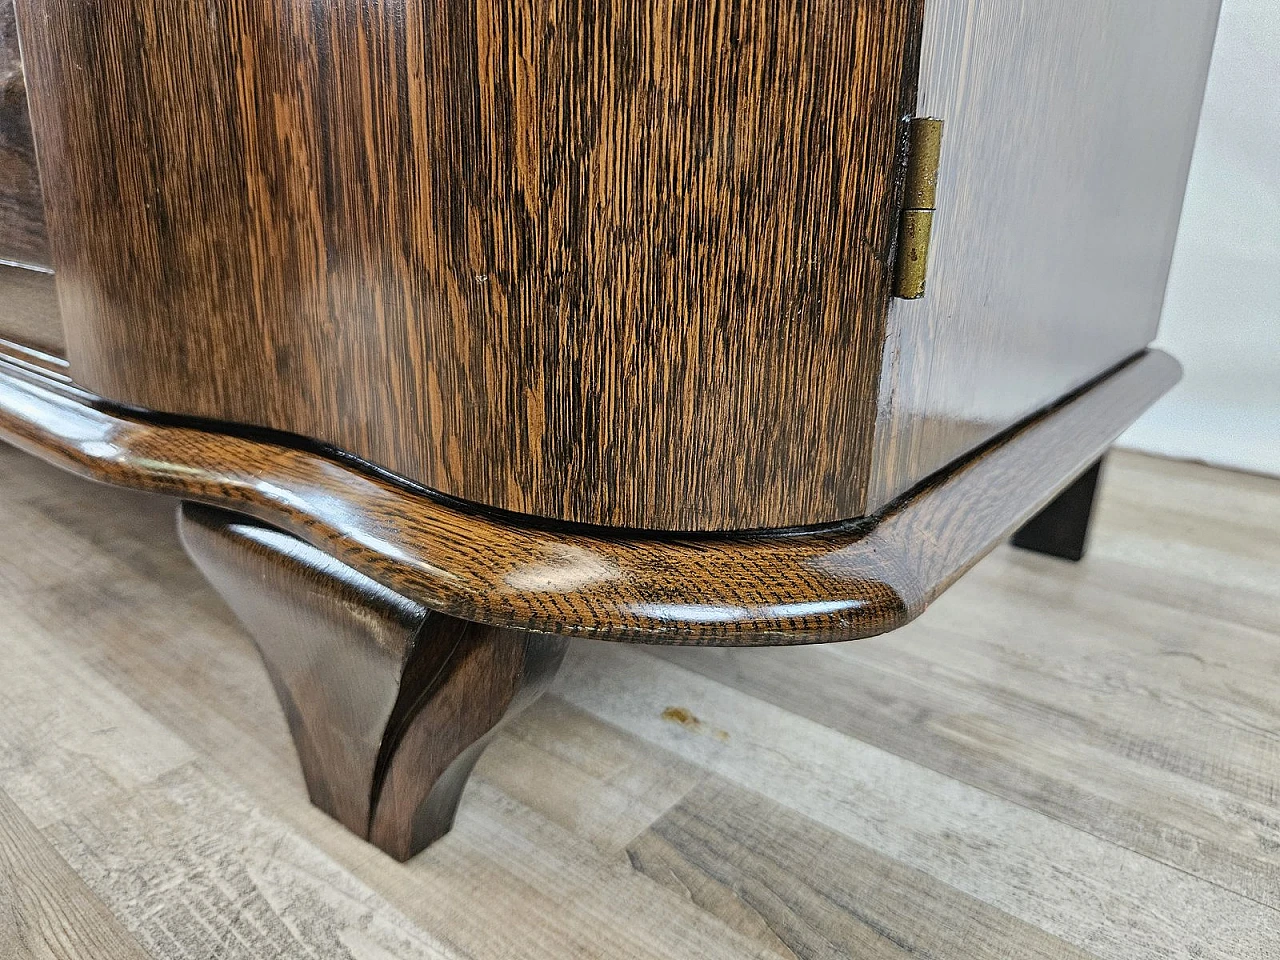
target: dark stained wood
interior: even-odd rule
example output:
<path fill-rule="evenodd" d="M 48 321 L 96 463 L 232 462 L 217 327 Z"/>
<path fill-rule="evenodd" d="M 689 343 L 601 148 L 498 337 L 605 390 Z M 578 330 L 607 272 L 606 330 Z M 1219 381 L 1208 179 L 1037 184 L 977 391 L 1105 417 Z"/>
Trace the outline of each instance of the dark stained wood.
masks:
<path fill-rule="evenodd" d="M 835 521 L 863 514 L 896 215 L 896 165 L 903 119 L 912 102 L 922 0 L 829 0 L 781 5 L 763 0 L 466 0 L 457 3 L 335 2 L 321 4 L 171 1 L 17 0 L 74 377 L 104 397 L 141 407 L 289 430 L 331 443 L 443 493 L 515 512 L 633 528 L 744 529 Z"/>
<path fill-rule="evenodd" d="M 429 614 L 423 607 L 383 587 L 289 536 L 219 510 L 187 504 L 179 510 L 181 536 L 188 553 L 254 637 L 286 715 L 313 802 L 358 835 L 367 836 L 379 751 L 402 686 L 411 649 Z"/>
<path fill-rule="evenodd" d="M 65 338 L 58 306 L 54 277 L 49 273 L 0 264 L 0 338 L 57 357 L 65 357 Z"/>
<path fill-rule="evenodd" d="M 522 526 L 508 519 L 473 513 L 350 464 L 269 440 L 220 434 L 94 407 L 92 398 L 45 376 L 0 363 L 0 437 L 82 476 L 226 507 L 275 525 L 372 579 L 445 614 L 471 621 L 556 634 L 688 644 L 779 644 L 855 639 L 905 625 L 975 562 L 1051 500 L 1179 377 L 1179 366 L 1167 354 L 1152 350 L 1046 414 L 1032 419 L 872 520 L 802 533 L 728 537 L 662 538 Z"/>
<path fill-rule="evenodd" d="M 369 840 L 398 859 L 406 859 L 444 835 L 452 827 L 455 811 L 472 769 L 497 729 L 535 700 L 552 681 L 568 645 L 563 637 L 502 629 L 455 620 L 433 612 L 418 639 L 419 646 L 431 645 L 408 665 L 416 700 L 402 696 L 392 717 L 393 750 L 383 752 L 384 762 L 369 833 Z"/>
<path fill-rule="evenodd" d="M 147 960 L 147 956 L 106 907 L 65 862 L 15 804 L 0 789 L 0 955 L 7 960 Z"/>
<path fill-rule="evenodd" d="M 930 0 L 926 5 L 916 114 L 945 119 L 926 297 L 918 301 L 894 301 L 889 313 L 868 511 L 873 512 L 944 466 L 1144 348 L 1153 341 L 1160 316 L 1214 38 L 1220 0 L 1085 0 Z"/>
<path fill-rule="evenodd" d="M 180 509 L 180 529 L 188 553 L 254 636 L 287 717 L 313 802 L 348 828 L 403 861 L 448 832 L 470 770 L 498 725 L 538 697 L 559 666 L 566 640 L 471 624 L 438 614 L 378 584 L 293 537 L 244 517 L 187 503 Z"/>
<path fill-rule="evenodd" d="M 1011 541 L 1014 546 L 1076 562 L 1084 558 L 1087 546 L 1092 515 L 1104 462 L 1101 458 L 1013 535 Z"/>
<path fill-rule="evenodd" d="M 50 263 L 39 175 L 36 162 L 13 0 L 0 0 L 0 260 L 45 267 Z"/>

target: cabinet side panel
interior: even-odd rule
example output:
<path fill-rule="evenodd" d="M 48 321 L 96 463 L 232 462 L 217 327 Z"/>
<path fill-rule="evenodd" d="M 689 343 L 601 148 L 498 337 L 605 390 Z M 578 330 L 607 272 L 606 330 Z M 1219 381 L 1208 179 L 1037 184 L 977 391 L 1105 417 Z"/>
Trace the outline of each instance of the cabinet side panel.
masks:
<path fill-rule="evenodd" d="M 335 0 L 325 3 L 18 0 L 72 371 L 92 391 L 135 406 L 289 430 L 329 442 L 435 489 L 473 502 L 544 517 L 641 528 L 720 529 L 816 523 L 862 513 L 866 495 L 894 229 L 894 163 L 903 115 L 913 101 L 921 0 L 425 0 Z"/>
<path fill-rule="evenodd" d="M 920 301 L 895 301 L 890 310 L 869 507 L 876 508 L 1014 423 L 1053 402 L 1139 350 L 1154 338 L 1172 254 L 1217 20 L 1219 0 L 1078 0 L 931 0 L 926 9 L 917 115 L 944 118 L 945 128 L 927 295 Z"/>

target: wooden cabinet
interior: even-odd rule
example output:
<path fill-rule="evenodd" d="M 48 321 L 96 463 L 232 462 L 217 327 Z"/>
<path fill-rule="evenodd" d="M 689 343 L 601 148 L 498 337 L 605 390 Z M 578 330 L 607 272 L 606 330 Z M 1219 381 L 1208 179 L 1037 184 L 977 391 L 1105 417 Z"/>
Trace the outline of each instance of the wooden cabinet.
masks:
<path fill-rule="evenodd" d="M 390 647 L 340 622 L 331 644 L 382 649 L 385 687 L 358 718 L 302 708 L 297 691 L 343 684 L 342 657 L 285 686 L 316 800 L 351 824 L 351 790 L 377 798 L 401 755 L 363 755 L 349 783 L 335 784 L 344 761 L 314 760 L 318 726 L 358 726 L 366 743 L 410 744 L 453 762 L 516 701 L 512 677 L 542 675 L 553 656 L 526 638 L 575 635 L 679 643 L 783 643 L 855 638 L 899 626 L 1096 461 L 1114 437 L 1177 378 L 1176 363 L 1146 349 L 1155 334 L 1216 22 L 1217 1 L 820 0 L 810 3 L 541 0 L 334 3 L 16 0 L 23 56 L 8 76 L 26 79 L 52 259 L 56 285 L 65 350 L 49 305 L 0 312 L 8 359 L 0 363 L 0 432 L 80 473 L 198 501 L 184 520 L 193 554 L 217 584 L 244 583 L 227 569 L 262 563 L 262 544 L 278 534 L 279 582 L 404 608 Z M 446 828 L 457 790 L 385 801 L 418 824 L 385 843 L 405 855 Z M 441 752 L 435 703 L 492 682 L 482 713 L 449 719 L 464 741 Z M 231 597 L 270 660 L 280 658 L 281 613 Z M 0 217 L 0 243 L 36 251 L 44 223 L 17 200 L 27 224 Z M 0 199 L 40 194 L 19 166 L 7 166 Z M 45 285 L 10 270 L 3 289 Z M 521 657 L 496 655 L 515 630 Z M 9 111 L 3 131 L 28 129 Z"/>

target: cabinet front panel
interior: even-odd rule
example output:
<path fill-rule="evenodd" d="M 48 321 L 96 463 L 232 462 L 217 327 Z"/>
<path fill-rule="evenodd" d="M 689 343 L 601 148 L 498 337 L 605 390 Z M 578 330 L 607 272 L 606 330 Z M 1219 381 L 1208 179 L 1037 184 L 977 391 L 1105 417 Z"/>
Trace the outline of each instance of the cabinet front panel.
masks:
<path fill-rule="evenodd" d="M 919 0 L 833 0 L 779 5 L 765 0 L 497 0 L 299 3 L 18 0 L 73 375 L 92 391 L 136 406 L 279 428 L 322 439 L 447 494 L 525 514 L 640 528 L 695 529 L 770 527 L 830 521 L 863 513 L 895 217 L 895 161 L 918 53 Z"/>
<path fill-rule="evenodd" d="M 0 261 L 48 267 L 49 257 L 39 179 L 33 145 L 22 60 L 20 55 L 13 0 L 0 0 Z"/>
<path fill-rule="evenodd" d="M 954 459 L 1144 348 L 1156 334 L 1217 21 L 1218 0 L 930 0 L 926 8 L 918 114 L 945 120 L 927 293 L 923 300 L 894 302 L 890 313 L 870 507 L 886 502 Z"/>

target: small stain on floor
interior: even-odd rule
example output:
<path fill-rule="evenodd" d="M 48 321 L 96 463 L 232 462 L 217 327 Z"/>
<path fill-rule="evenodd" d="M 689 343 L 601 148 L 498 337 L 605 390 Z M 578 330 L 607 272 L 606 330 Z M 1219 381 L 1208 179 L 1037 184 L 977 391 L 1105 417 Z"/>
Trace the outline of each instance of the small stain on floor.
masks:
<path fill-rule="evenodd" d="M 710 730 L 690 711 L 683 707 L 672 706 L 667 708 L 662 712 L 661 717 L 666 721 L 678 724 L 692 732 L 708 734 L 723 742 L 727 742 L 729 738 L 728 732 L 720 729 Z"/>

